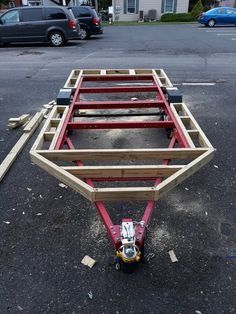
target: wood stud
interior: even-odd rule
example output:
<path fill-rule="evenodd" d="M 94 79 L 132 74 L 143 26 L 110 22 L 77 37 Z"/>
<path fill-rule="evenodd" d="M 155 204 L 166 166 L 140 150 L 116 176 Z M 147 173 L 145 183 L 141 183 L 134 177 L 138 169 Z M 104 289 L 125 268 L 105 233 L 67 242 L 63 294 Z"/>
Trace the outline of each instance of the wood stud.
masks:
<path fill-rule="evenodd" d="M 155 148 L 145 149 L 90 149 L 54 150 L 60 131 L 66 117 L 68 110 L 68 106 L 54 106 L 39 135 L 30 152 L 32 161 L 37 164 L 51 174 L 93 202 L 102 201 L 135 200 L 156 200 L 172 189 L 199 169 L 212 159 L 214 154 L 214 149 L 187 107 L 183 102 L 176 104 L 170 104 L 171 109 L 189 143 L 190 148 L 159 149 Z M 165 72 L 161 69 L 144 70 L 138 69 L 130 69 L 86 70 L 75 69 L 70 74 L 65 84 L 64 88 L 76 89 L 77 86 L 82 76 L 96 75 L 100 76 L 125 75 L 138 75 L 147 74 L 154 75 L 159 85 L 165 87 L 173 87 Z M 129 178 L 131 177 L 160 177 L 164 180 L 156 187 L 137 187 L 105 188 L 93 188 L 80 179 L 97 178 Z M 167 159 L 176 160 L 177 164 L 168 166 L 164 165 L 151 164 L 146 166 L 134 165 L 130 166 L 71 166 L 71 161 L 80 160 L 100 160 L 104 161 L 108 160 L 112 161 L 119 160 L 159 160 Z M 63 162 L 63 166 L 59 166 L 57 162 Z M 49 149 L 45 149 L 46 142 Z M 70 161 L 69 165 L 65 163 Z"/>

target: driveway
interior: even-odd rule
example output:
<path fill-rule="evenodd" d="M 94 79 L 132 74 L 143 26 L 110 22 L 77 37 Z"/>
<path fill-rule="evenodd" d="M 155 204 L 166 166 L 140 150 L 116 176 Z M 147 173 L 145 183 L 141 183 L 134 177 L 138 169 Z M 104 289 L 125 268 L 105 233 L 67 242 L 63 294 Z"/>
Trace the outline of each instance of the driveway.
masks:
<path fill-rule="evenodd" d="M 113 263 L 114 251 L 96 212 L 95 206 L 70 189 L 61 188 L 58 181 L 31 163 L 28 153 L 36 137 L 31 139 L 0 185 L 0 224 L 1 228 L 0 251 L 0 313 L 7 313 L 162 313 L 196 314 L 215 313 L 235 313 L 236 258 L 235 166 L 236 109 L 235 105 L 236 69 L 236 27 L 229 27 L 209 29 L 196 24 L 181 25 L 139 26 L 110 26 L 105 28 L 104 35 L 87 41 L 71 41 L 66 47 L 58 48 L 36 44 L 14 45 L 0 49 L 0 160 L 2 160 L 20 136 L 21 130 L 7 130 L 7 119 L 26 113 L 35 113 L 44 104 L 54 99 L 66 80 L 71 70 L 77 68 L 163 68 L 171 80 L 182 92 L 186 103 L 217 151 L 213 161 L 157 202 L 146 241 L 146 263 L 132 274 L 116 273 Z M 121 217 L 142 213 L 143 203 L 120 203 L 111 205 L 112 217 L 117 218 L 119 224 Z M 98 262 L 91 270 L 80 263 L 84 255 L 90 255 Z M 172 263 L 167 253 L 173 248 L 179 262 Z"/>

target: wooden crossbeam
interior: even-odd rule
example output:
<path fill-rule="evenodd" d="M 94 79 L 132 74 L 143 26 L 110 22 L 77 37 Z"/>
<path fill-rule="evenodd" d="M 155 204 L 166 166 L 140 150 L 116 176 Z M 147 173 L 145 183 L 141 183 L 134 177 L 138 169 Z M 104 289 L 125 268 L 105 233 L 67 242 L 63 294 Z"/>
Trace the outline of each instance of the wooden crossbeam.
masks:
<path fill-rule="evenodd" d="M 95 203 L 97 201 L 121 201 L 140 200 L 155 200 L 155 188 L 152 187 L 148 188 L 142 187 L 144 188 L 136 187 L 138 188 L 135 187 L 131 188 L 101 188 L 95 189 L 95 194 L 93 195 Z"/>
<path fill-rule="evenodd" d="M 199 156 L 208 150 L 203 148 L 185 149 L 186 148 L 181 149 L 175 148 L 177 149 L 95 149 L 73 150 L 55 150 L 51 151 L 45 150 L 38 150 L 37 152 L 46 158 L 50 160 L 72 161 L 81 160 L 130 160 L 165 159 L 193 159 Z"/>
<path fill-rule="evenodd" d="M 76 176 L 82 178 L 114 178 L 145 177 L 168 177 L 184 167 L 184 166 L 175 165 L 167 166 L 162 166 L 157 166 L 86 166 L 80 167 L 76 166 L 66 167 L 62 167 L 63 169 Z"/>

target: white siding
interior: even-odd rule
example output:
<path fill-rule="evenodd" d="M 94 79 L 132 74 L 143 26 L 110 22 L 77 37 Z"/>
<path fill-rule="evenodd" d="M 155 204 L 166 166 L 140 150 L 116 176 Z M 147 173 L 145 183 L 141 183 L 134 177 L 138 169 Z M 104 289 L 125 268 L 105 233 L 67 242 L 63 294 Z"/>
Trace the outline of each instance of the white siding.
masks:
<path fill-rule="evenodd" d="M 189 0 L 178 0 L 177 2 L 177 6 L 176 13 L 187 13 L 188 11 L 189 4 Z"/>
<path fill-rule="evenodd" d="M 144 16 L 147 15 L 149 10 L 154 8 L 157 12 L 157 19 L 159 20 L 161 16 L 161 10 L 162 0 L 139 0 L 139 11 L 144 11 Z M 139 18 L 139 14 L 124 14 L 124 10 L 123 5 L 124 1 L 122 0 L 112 0 L 112 5 L 115 9 L 116 6 L 120 8 L 120 12 L 118 21 L 137 21 Z M 176 13 L 186 13 L 188 12 L 189 0 L 177 0 L 177 4 Z"/>
<path fill-rule="evenodd" d="M 161 5 L 162 1 L 160 0 L 139 0 L 139 10 L 143 10 L 144 11 L 144 15 L 147 15 L 149 10 L 151 9 L 155 9 L 157 12 L 157 19 L 160 19 L 161 15 Z"/>

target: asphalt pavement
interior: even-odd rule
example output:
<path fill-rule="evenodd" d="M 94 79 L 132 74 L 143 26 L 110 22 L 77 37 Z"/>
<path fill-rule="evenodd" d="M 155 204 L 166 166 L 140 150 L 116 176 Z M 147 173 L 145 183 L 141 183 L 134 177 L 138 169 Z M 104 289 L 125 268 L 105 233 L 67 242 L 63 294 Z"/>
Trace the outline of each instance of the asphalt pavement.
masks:
<path fill-rule="evenodd" d="M 0 185 L 0 313 L 117 313 L 176 313 L 181 314 L 236 313 L 236 258 L 235 169 L 236 165 L 235 152 L 236 116 L 235 98 L 236 80 L 236 27 L 217 27 L 210 29 L 194 24 L 183 25 L 117 26 L 105 27 L 104 34 L 86 41 L 71 41 L 63 48 L 53 48 L 46 44 L 18 44 L 0 48 L 0 161 L 4 159 L 21 134 L 21 130 L 8 130 L 7 125 L 8 118 L 27 113 L 34 114 L 44 104 L 54 99 L 64 84 L 71 70 L 77 68 L 163 68 L 171 80 L 184 95 L 184 100 L 216 150 L 215 159 L 156 203 L 145 245 L 146 262 L 130 275 L 116 271 L 113 263 L 114 251 L 97 213 L 95 206 L 71 189 L 60 188 L 58 181 L 30 162 L 29 152 L 39 130 L 28 143 Z M 140 217 L 143 209 L 143 202 L 110 204 L 111 217 L 118 223 L 123 216 Z M 80 263 L 86 254 L 98 261 L 91 270 Z M 168 250 L 174 250 L 178 263 L 171 263 Z M 111 140 L 115 148 L 123 140 L 115 137 Z"/>

